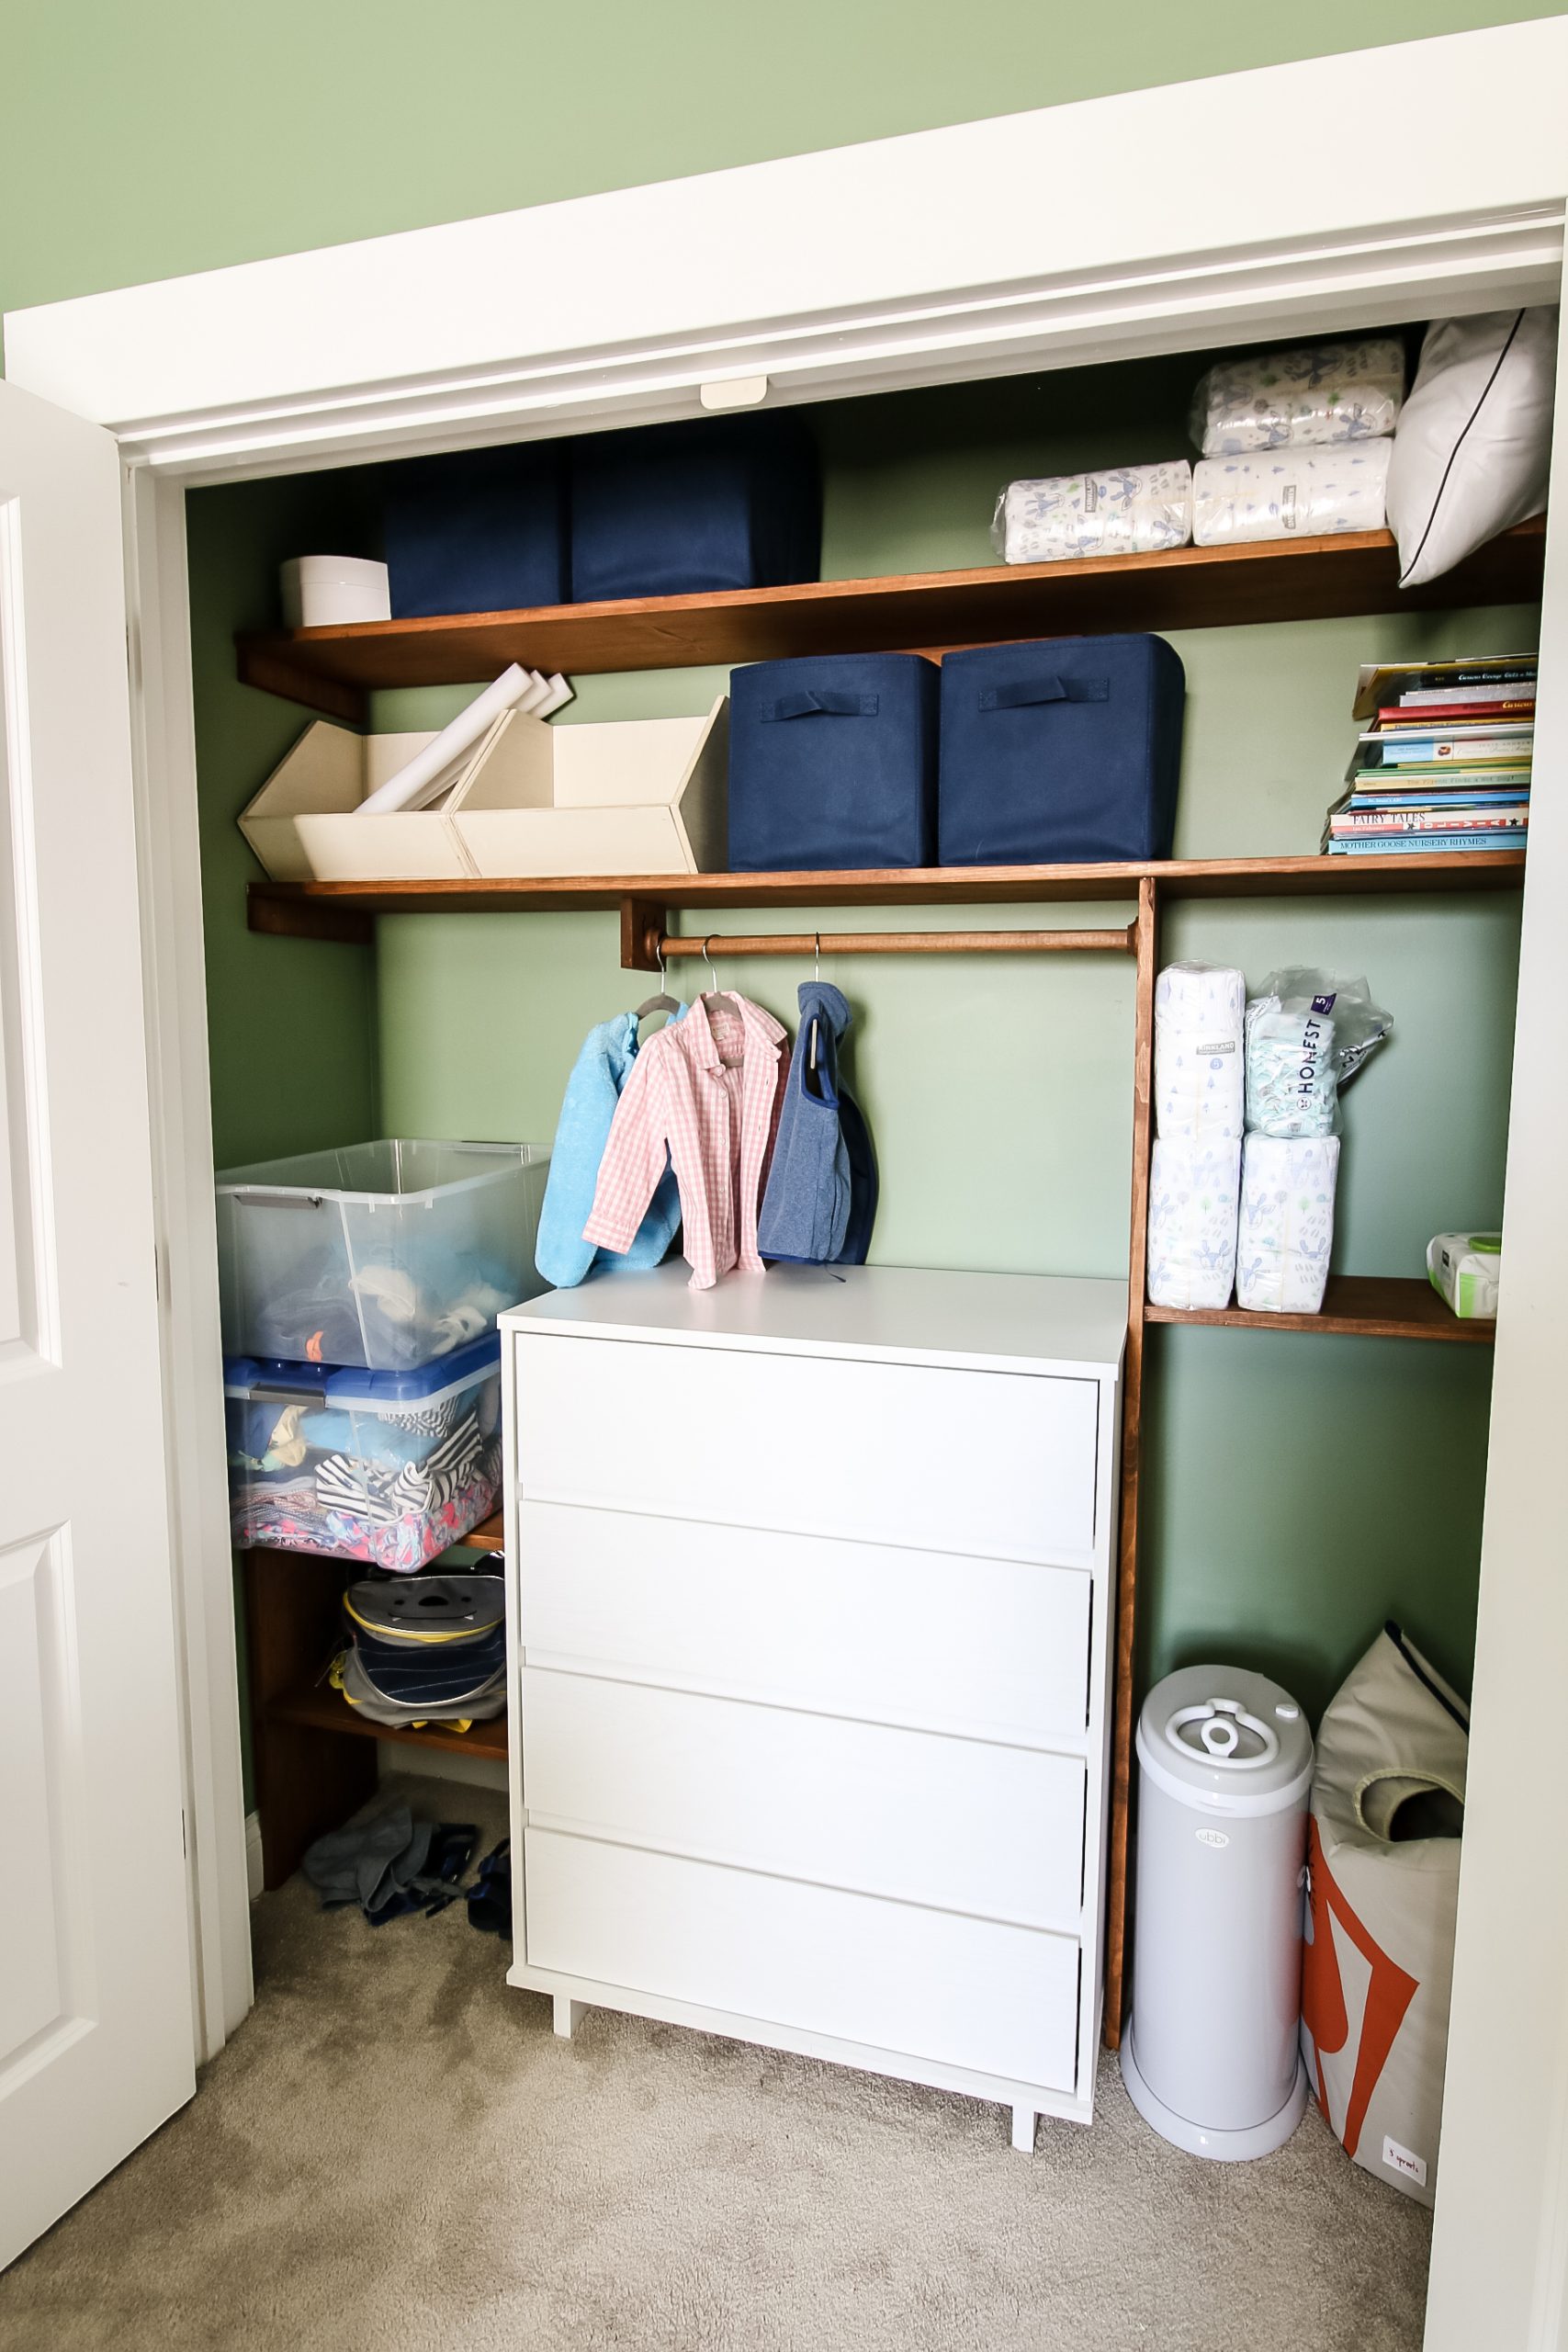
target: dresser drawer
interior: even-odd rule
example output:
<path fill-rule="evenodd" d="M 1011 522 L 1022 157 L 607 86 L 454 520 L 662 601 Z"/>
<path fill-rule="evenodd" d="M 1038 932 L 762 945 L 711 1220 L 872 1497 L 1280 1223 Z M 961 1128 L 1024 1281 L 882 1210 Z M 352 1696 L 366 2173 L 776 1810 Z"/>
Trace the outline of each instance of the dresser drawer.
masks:
<path fill-rule="evenodd" d="M 527 1821 L 852 1890 L 1022 1924 L 1077 1931 L 1082 1895 L 1086 1771 L 1083 1758 L 527 1668 L 523 1678 L 524 1799 Z"/>
<path fill-rule="evenodd" d="M 530 1968 L 726 2013 L 729 2020 L 786 2027 L 1066 2092 L 1075 2090 L 1080 1949 L 1073 1939 L 530 1827 L 525 1834 L 525 1964 Z"/>
<path fill-rule="evenodd" d="M 621 1674 L 641 1681 L 886 1722 L 1042 1744 L 1085 1738 L 1094 1583 L 1086 1571 L 525 1501 L 518 1512 L 522 1645 L 529 1662 Z"/>
<path fill-rule="evenodd" d="M 793 1530 L 918 1548 L 1032 1561 L 1088 1556 L 1094 1544 L 1099 1385 L 1091 1380 L 531 1334 L 517 1337 L 518 1467 L 522 1498 L 752 1527 Z"/>

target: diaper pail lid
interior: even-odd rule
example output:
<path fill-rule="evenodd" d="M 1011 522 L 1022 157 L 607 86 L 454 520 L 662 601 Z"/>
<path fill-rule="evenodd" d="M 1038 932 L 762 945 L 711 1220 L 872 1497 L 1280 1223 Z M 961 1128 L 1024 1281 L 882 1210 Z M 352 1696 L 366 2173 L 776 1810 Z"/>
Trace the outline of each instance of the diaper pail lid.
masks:
<path fill-rule="evenodd" d="M 1146 1773 L 1179 1795 L 1197 1799 L 1214 1809 L 1261 1812 L 1279 1810 L 1304 1797 L 1310 1780 L 1314 1748 L 1303 1710 L 1285 1690 L 1266 1677 L 1246 1669 L 1207 1665 L 1183 1669 L 1161 1681 L 1148 1695 L 1140 1716 L 1137 1743 L 1140 1762 Z"/>

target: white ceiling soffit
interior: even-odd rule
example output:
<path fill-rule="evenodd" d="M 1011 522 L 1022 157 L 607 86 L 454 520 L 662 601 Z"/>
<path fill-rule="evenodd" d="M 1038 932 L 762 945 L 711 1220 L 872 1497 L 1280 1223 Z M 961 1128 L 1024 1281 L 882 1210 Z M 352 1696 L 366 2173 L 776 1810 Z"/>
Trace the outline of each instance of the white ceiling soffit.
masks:
<path fill-rule="evenodd" d="M 777 404 L 1322 329 L 1557 299 L 1568 175 L 1568 17 L 1557 17 L 1046 109 L 423 230 L 16 312 L 5 323 L 11 379 L 117 431 L 131 457 L 198 479 L 345 462 L 392 445 L 441 447 L 701 413 L 702 384 L 765 374 Z M 1452 125 L 1413 160 L 1408 126 Z"/>

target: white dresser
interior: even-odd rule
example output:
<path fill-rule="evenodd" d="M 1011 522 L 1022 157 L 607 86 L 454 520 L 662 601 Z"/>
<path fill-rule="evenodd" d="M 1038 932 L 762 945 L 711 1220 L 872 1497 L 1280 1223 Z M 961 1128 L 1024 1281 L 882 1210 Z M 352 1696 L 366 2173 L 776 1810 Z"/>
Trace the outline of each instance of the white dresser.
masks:
<path fill-rule="evenodd" d="M 516 1984 L 554 1995 L 558 2031 L 597 2004 L 969 2093 L 1012 2108 L 1015 2145 L 1032 2146 L 1037 2114 L 1090 2120 L 1099 2026 L 1119 1385 L 1127 1298 L 1121 1283 L 885 1269 L 778 1269 L 694 1294 L 677 1263 L 547 1295 L 504 1317 Z"/>

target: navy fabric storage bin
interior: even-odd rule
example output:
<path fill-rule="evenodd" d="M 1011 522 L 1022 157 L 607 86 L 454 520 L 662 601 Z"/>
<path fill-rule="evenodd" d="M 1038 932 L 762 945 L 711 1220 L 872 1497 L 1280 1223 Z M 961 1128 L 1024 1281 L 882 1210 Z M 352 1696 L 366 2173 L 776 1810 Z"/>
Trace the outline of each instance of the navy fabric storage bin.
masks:
<path fill-rule="evenodd" d="M 761 663 L 732 672 L 729 750 L 729 858 L 733 870 L 859 869 L 930 865 L 936 837 L 936 780 L 940 678 L 936 665 L 919 655 L 834 655 Z"/>
<path fill-rule="evenodd" d="M 567 599 L 565 468 L 559 443 L 549 442 L 412 459 L 385 468 L 384 543 L 393 617 L 412 617 L 559 605 Z"/>
<path fill-rule="evenodd" d="M 820 565 L 821 491 L 814 440 L 799 420 L 784 414 L 694 421 L 591 437 L 571 445 L 571 597 L 581 602 L 717 592 L 817 580 Z"/>
<path fill-rule="evenodd" d="M 1033 641 L 952 653 L 942 666 L 939 839 L 943 865 L 1156 860 L 1170 854 L 1179 780 L 1185 690 L 1183 664 L 1169 644 L 1150 634 Z"/>

